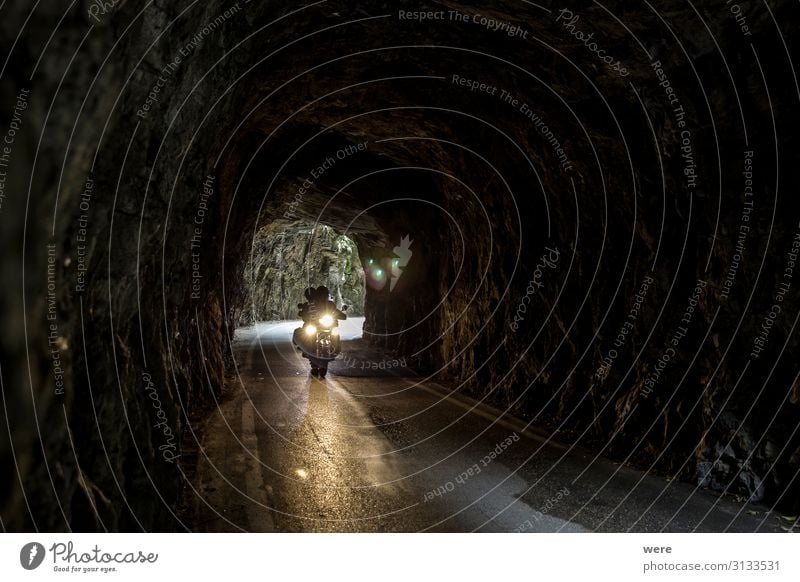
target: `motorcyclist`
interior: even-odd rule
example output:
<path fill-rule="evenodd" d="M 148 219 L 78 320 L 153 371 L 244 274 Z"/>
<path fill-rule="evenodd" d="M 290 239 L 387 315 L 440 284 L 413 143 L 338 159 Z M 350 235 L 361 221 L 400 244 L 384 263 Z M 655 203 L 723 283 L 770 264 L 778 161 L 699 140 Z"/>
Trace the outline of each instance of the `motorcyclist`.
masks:
<path fill-rule="evenodd" d="M 303 324 L 315 324 L 322 315 L 329 314 L 335 319 L 339 320 L 343 320 L 347 318 L 346 314 L 341 310 L 337 309 L 329 290 L 326 286 L 322 285 L 316 288 L 310 287 L 305 290 L 304 295 L 306 302 L 298 304 L 300 318 L 303 320 Z M 312 376 L 318 376 L 323 379 L 327 373 L 328 361 L 311 357 L 304 352 L 303 357 L 309 359 L 311 366 L 311 372 Z M 295 333 L 297 337 L 302 337 L 298 329 Z M 336 338 L 338 342 L 338 336 Z"/>
<path fill-rule="evenodd" d="M 328 288 L 321 284 L 316 290 L 314 294 L 314 305 L 318 313 L 330 313 L 335 319 L 342 320 L 348 319 L 346 313 L 338 309 Z"/>

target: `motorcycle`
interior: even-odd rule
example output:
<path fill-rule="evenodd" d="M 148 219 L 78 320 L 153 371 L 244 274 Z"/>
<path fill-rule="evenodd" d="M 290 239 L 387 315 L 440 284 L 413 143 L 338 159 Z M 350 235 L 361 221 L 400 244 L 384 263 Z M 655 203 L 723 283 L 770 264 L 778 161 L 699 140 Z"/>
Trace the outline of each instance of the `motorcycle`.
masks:
<path fill-rule="evenodd" d="M 315 320 L 305 322 L 304 325 L 294 330 L 292 342 L 295 347 L 303 353 L 303 357 L 307 358 L 310 362 L 312 375 L 322 378 L 326 376 L 329 363 L 337 358 L 341 351 L 341 340 L 338 325 L 339 320 L 334 313 L 326 312 Z M 349 306 L 345 305 L 341 308 L 344 313 Z"/>

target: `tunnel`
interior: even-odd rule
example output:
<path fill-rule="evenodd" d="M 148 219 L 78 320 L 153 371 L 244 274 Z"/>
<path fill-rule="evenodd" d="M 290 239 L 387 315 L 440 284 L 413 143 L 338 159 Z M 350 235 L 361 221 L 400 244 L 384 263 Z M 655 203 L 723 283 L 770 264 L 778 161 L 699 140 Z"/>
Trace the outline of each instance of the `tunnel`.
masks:
<path fill-rule="evenodd" d="M 425 508 L 463 493 L 465 508 L 522 478 L 526 484 L 509 493 L 558 523 L 605 531 L 671 528 L 672 505 L 659 519 L 625 522 L 619 510 L 640 485 L 624 471 L 637 471 L 671 489 L 640 493 L 655 505 L 673 493 L 734 504 L 743 520 L 748 509 L 797 516 L 800 462 L 796 260 L 800 245 L 800 204 L 796 196 L 798 99 L 796 5 L 786 2 L 748 3 L 748 35 L 728 8 L 667 0 L 654 5 L 450 0 L 287 3 L 213 0 L 174 3 L 37 3 L 0 23 L 6 62 L 2 70 L 5 143 L 0 221 L 3 239 L 0 357 L 4 423 L 0 444 L 0 522 L 6 531 L 116 531 L 295 530 L 460 530 L 484 527 L 437 506 L 429 521 L 351 520 L 346 510 L 289 513 L 283 479 L 300 480 L 315 467 L 287 461 L 293 475 L 275 477 L 276 466 L 256 459 L 238 424 L 222 427 L 223 410 L 237 397 L 236 417 L 259 426 L 258 445 L 285 459 L 336 410 L 337 397 L 359 400 L 352 426 L 374 423 L 385 442 L 370 455 L 449 458 L 487 429 L 487 456 L 511 436 L 499 460 L 455 483 L 462 466 L 424 486 L 414 502 Z M 293 321 L 305 287 L 326 284 L 359 324 L 352 341 L 366 355 L 404 364 L 367 381 L 348 372 L 346 352 L 325 385 L 309 382 L 295 349 L 259 344 L 258 323 Z M 430 436 L 455 430 L 446 414 L 414 426 L 415 409 L 389 409 L 389 382 L 402 382 L 403 396 L 425 389 L 495 412 L 487 426 L 430 453 Z M 336 503 L 373 507 L 384 517 L 411 505 L 336 479 L 340 466 L 321 462 Z M 282 374 L 301 387 L 303 418 L 282 433 L 271 406 L 241 409 L 283 385 Z M 594 479 L 568 470 L 539 451 L 539 439 L 607 463 Z M 259 503 L 218 483 L 263 477 Z M 722 526 L 701 511 L 685 517 L 686 529 L 721 530 Z M 561 502 L 561 493 L 610 511 L 578 515 Z M 514 527 L 491 518 L 516 511 L 499 502 L 486 518 L 504 532 Z M 771 519 L 741 530 L 777 528 L 786 521 Z M 228 456 L 233 469 L 203 473 Z M 495 475 L 502 463 L 513 469 L 513 479 Z M 224 432 L 238 439 L 224 446 L 213 440 Z M 604 484 L 625 477 L 616 491 Z"/>

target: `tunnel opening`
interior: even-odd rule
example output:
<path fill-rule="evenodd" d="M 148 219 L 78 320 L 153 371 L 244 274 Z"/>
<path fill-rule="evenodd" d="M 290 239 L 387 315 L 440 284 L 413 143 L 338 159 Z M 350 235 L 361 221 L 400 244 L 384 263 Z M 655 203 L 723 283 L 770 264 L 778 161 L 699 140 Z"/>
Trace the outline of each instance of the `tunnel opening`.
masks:
<path fill-rule="evenodd" d="M 439 341 L 430 341 L 445 314 L 440 286 L 449 277 L 448 289 L 461 274 L 443 263 L 443 259 L 453 260 L 449 238 L 456 235 L 457 257 L 465 257 L 467 242 L 454 217 L 478 204 L 474 194 L 457 181 L 428 168 L 425 158 L 436 145 L 420 139 L 409 147 L 382 139 L 397 120 L 379 113 L 375 118 L 355 121 L 347 128 L 326 129 L 299 121 L 286 125 L 280 135 L 268 137 L 243 131 L 221 166 L 218 199 L 233 201 L 225 219 L 226 231 L 215 235 L 211 240 L 224 240 L 223 250 L 215 249 L 211 260 L 221 262 L 226 277 L 220 291 L 225 313 L 234 313 L 227 323 L 228 335 L 237 327 L 267 317 L 295 318 L 305 285 L 328 283 L 338 304 L 353 305 L 352 316 L 364 316 L 364 336 L 373 345 L 414 357 L 415 365 L 428 370 L 438 359 Z M 346 248 L 347 260 L 325 263 L 322 246 Z M 284 305 L 260 309 L 268 289 L 277 289 Z M 306 261 L 309 250 L 320 255 L 319 268 Z M 306 260 L 292 276 L 297 262 L 287 263 L 288 255 Z M 473 200 L 465 204 L 447 193 L 449 188 L 458 198 L 466 193 Z M 286 151 L 294 152 L 281 165 L 273 163 Z M 350 269 L 346 285 L 334 279 Z M 408 117 L 405 121 L 413 127 L 425 119 Z M 286 293 L 287 276 L 294 281 L 291 293 Z M 271 282 L 265 281 L 266 273 L 279 273 Z M 305 244 L 292 237 L 298 233 Z"/>
<path fill-rule="evenodd" d="M 308 287 L 327 286 L 336 305 L 349 305 L 348 315 L 363 317 L 366 288 L 365 271 L 361 264 L 356 242 L 345 234 L 338 233 L 330 226 L 299 221 L 278 220 L 260 228 L 253 239 L 242 277 L 244 291 L 237 323 L 241 327 L 264 321 L 297 320 L 298 304 L 304 301 L 304 290 Z"/>

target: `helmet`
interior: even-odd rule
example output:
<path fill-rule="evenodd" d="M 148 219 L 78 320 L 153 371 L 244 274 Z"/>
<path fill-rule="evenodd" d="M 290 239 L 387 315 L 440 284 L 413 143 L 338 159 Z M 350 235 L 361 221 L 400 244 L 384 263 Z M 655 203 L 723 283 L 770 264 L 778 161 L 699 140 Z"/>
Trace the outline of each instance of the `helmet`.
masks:
<path fill-rule="evenodd" d="M 316 295 L 319 300 L 324 300 L 331 301 L 332 299 L 329 289 L 324 285 L 320 285 L 316 290 Z"/>
<path fill-rule="evenodd" d="M 316 291 L 313 287 L 307 287 L 304 292 L 304 296 L 307 301 L 312 299 Z"/>

